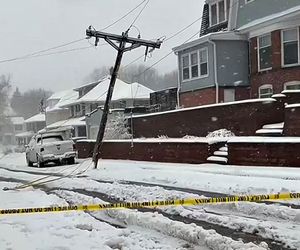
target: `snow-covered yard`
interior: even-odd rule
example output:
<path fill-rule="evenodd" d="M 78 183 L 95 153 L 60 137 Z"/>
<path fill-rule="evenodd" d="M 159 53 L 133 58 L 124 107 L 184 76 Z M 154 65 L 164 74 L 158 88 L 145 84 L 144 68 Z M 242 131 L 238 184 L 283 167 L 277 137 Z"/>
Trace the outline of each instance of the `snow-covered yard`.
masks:
<path fill-rule="evenodd" d="M 155 211 L 124 210 L 86 213 L 82 212 L 77 213 L 73 212 L 19 216 L 0 216 L 0 249 L 250 249 L 265 249 L 267 245 L 261 241 L 279 241 L 284 247 L 300 248 L 300 219 L 299 200 L 283 201 L 294 206 L 290 207 L 284 204 L 242 203 L 185 207 L 176 207 L 160 208 Z M 259 194 L 300 191 L 300 169 L 292 168 L 244 167 L 238 166 L 224 166 L 209 164 L 198 165 L 101 160 L 98 169 L 93 169 L 90 160 L 82 161 L 78 164 L 69 166 L 47 167 L 42 169 L 26 167 L 24 154 L 10 154 L 0 160 L 0 208 L 10 208 L 91 203 L 105 202 L 109 199 L 127 201 L 141 201 L 157 199 L 167 199 L 209 196 L 210 192 L 225 194 Z M 18 190 L 2 191 L 4 187 L 12 188 L 40 178 L 33 186 Z M 221 227 L 229 230 L 224 237 L 222 233 L 202 228 L 201 223 L 208 223 L 216 230 Z M 245 234 L 240 240 L 231 237 L 230 232 L 236 231 Z M 256 242 L 248 243 L 243 239 L 251 236 L 260 238 Z M 195 222 L 189 223 L 180 221 L 175 218 L 179 218 Z M 43 179 L 46 175 L 53 175 Z"/>

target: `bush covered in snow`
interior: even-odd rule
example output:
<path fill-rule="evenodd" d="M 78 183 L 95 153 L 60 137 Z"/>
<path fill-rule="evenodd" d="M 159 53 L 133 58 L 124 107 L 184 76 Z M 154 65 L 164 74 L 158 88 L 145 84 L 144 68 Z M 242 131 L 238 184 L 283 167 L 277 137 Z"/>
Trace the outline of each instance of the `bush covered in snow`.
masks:
<path fill-rule="evenodd" d="M 220 129 L 209 133 L 208 134 L 206 137 L 208 138 L 219 137 L 231 137 L 235 136 L 234 133 L 226 129 Z"/>
<path fill-rule="evenodd" d="M 131 134 L 129 133 L 129 129 L 126 124 L 127 123 L 125 118 L 124 114 L 118 113 L 110 118 L 107 124 L 104 136 L 104 139 L 129 139 L 131 138 Z"/>

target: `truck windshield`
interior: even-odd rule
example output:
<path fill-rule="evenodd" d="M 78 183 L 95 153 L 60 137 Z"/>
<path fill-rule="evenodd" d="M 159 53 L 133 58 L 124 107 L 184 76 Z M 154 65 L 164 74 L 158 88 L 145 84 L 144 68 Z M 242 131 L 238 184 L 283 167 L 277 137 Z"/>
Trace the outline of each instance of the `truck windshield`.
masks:
<path fill-rule="evenodd" d="M 43 143 L 48 143 L 60 141 L 63 141 L 63 138 L 60 136 L 47 136 L 43 137 Z M 40 136 L 37 140 L 37 143 L 40 144 L 41 144 L 41 138 Z"/>

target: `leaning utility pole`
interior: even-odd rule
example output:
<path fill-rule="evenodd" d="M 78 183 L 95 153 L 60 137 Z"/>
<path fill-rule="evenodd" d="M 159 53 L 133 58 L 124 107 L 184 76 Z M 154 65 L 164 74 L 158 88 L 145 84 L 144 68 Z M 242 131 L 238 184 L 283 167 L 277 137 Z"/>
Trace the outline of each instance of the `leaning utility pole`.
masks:
<path fill-rule="evenodd" d="M 86 31 L 86 35 L 89 37 L 95 37 L 96 39 L 95 45 L 97 46 L 98 42 L 99 42 L 99 38 L 102 38 L 109 44 L 118 51 L 116 61 L 111 76 L 110 83 L 105 103 L 97 137 L 96 143 L 94 148 L 93 157 L 94 167 L 97 168 L 98 161 L 102 142 L 103 140 L 105 130 L 109 111 L 110 103 L 112 96 L 115 84 L 122 59 L 123 53 L 137 48 L 141 46 L 146 47 L 145 55 L 147 55 L 149 47 L 150 49 L 160 48 L 161 44 L 161 41 L 156 41 L 156 42 L 145 40 L 140 39 L 140 37 L 134 38 L 128 37 L 129 30 L 121 34 L 123 35 L 118 35 L 92 30 L 90 26 Z M 130 44 L 130 46 L 126 47 L 126 44 Z M 115 42 L 119 43 L 118 46 Z"/>

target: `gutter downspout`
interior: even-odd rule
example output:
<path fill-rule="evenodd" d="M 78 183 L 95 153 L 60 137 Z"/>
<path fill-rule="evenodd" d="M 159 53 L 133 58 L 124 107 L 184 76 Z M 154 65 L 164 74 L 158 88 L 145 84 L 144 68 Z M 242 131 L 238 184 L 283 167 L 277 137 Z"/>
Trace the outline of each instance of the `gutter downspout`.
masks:
<path fill-rule="evenodd" d="M 216 93 L 216 103 L 219 103 L 219 86 L 217 72 L 217 65 L 216 48 L 216 43 L 210 39 L 212 38 L 210 37 L 209 36 L 208 42 L 213 45 L 214 57 L 214 73 Z"/>
<path fill-rule="evenodd" d="M 177 84 L 177 108 L 175 109 L 179 109 L 180 107 L 180 91 L 181 87 L 180 80 L 180 60 L 181 59 L 177 58 L 178 71 Z M 178 56 L 178 52 L 174 53 Z"/>

